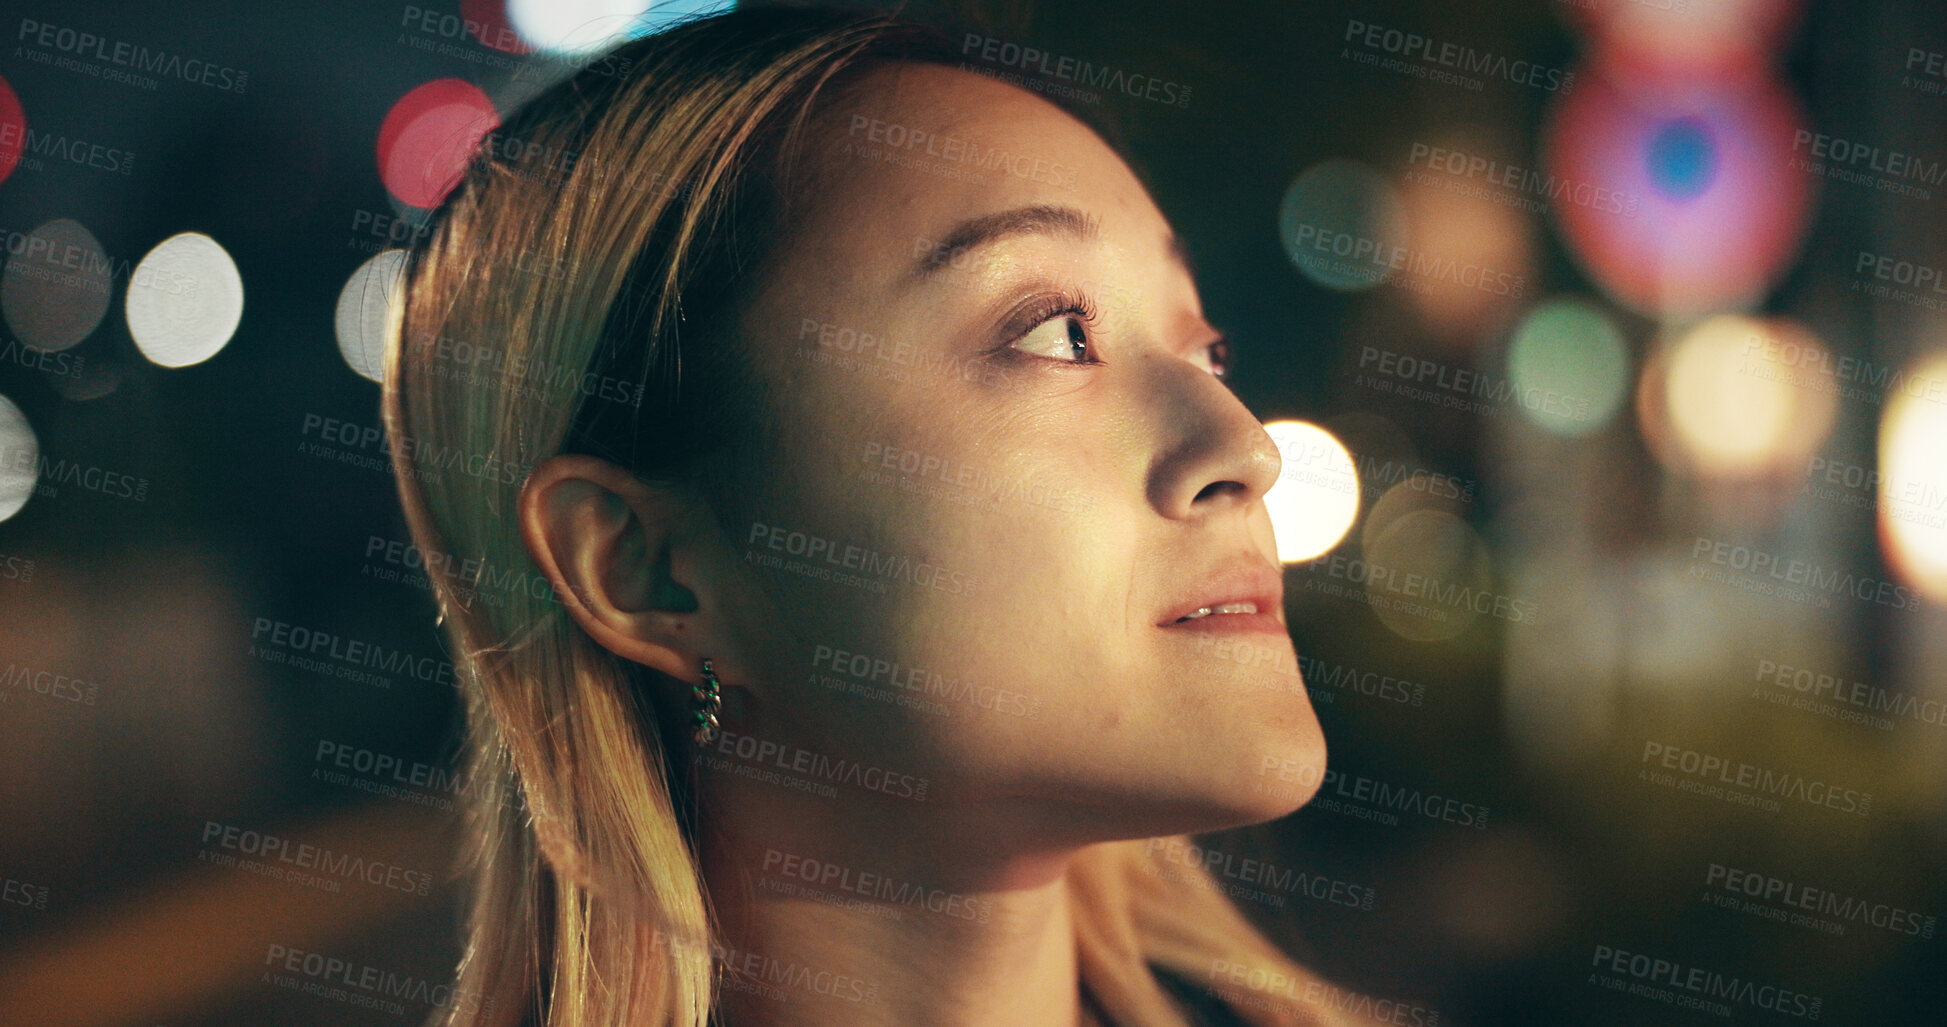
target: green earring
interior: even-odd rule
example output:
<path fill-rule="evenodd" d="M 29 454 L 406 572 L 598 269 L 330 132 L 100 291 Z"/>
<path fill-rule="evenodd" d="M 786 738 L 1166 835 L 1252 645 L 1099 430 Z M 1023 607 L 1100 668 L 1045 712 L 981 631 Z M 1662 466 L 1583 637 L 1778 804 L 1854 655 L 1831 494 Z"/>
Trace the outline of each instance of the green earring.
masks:
<path fill-rule="evenodd" d="M 701 672 L 702 682 L 692 687 L 694 706 L 692 718 L 695 742 L 700 747 L 708 746 L 721 735 L 719 716 L 722 706 L 720 683 L 708 658 L 703 658 Z"/>

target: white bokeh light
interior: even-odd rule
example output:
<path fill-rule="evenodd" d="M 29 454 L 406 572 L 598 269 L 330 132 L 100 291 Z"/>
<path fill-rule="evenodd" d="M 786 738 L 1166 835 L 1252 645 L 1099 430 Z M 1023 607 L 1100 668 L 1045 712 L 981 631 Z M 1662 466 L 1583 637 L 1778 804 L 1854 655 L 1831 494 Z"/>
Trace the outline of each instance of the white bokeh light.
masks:
<path fill-rule="evenodd" d="M 1880 427 L 1879 446 L 1880 472 L 1878 514 L 1889 563 L 1910 583 L 1936 602 L 1947 603 L 1947 450 L 1947 352 L 1910 367 L 1902 380 L 1906 387 L 1893 391 Z"/>
<path fill-rule="evenodd" d="M 5 521 L 18 512 L 33 494 L 38 478 L 39 460 L 38 439 L 22 411 L 8 398 L 0 395 L 0 521 Z"/>
<path fill-rule="evenodd" d="M 1324 428 L 1302 421 L 1277 421 L 1264 426 L 1279 449 L 1283 466 L 1278 480 L 1264 497 L 1275 530 L 1279 560 L 1289 563 L 1311 559 L 1335 547 L 1348 531 L 1357 517 L 1360 491 L 1357 473 L 1351 455 L 1340 441 Z"/>
<path fill-rule="evenodd" d="M 334 327 L 340 353 L 353 371 L 374 382 L 383 383 L 386 334 L 390 304 L 397 293 L 406 255 L 405 250 L 386 250 L 369 259 L 352 273 L 340 294 L 335 310 Z"/>
<path fill-rule="evenodd" d="M 131 336 L 142 354 L 160 367 L 179 368 L 201 363 L 219 353 L 232 337 L 240 321 L 243 305 L 243 287 L 239 271 L 227 251 L 209 236 L 188 231 L 171 237 L 155 246 L 133 270 L 124 310 Z"/>

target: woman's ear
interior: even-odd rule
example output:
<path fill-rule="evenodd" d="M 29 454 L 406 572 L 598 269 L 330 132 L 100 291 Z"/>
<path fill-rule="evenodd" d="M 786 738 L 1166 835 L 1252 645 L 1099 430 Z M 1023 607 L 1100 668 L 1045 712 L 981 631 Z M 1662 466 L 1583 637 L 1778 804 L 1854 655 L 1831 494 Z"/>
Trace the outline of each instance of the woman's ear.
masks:
<path fill-rule="evenodd" d="M 576 623 L 601 645 L 619 655 L 684 681 L 694 677 L 701 657 L 730 634 L 715 610 L 706 609 L 690 586 L 675 579 L 672 568 L 697 564 L 682 557 L 706 511 L 687 493 L 675 487 L 647 484 L 616 464 L 585 454 L 552 456 L 533 467 L 520 492 L 517 513 L 526 549 Z"/>

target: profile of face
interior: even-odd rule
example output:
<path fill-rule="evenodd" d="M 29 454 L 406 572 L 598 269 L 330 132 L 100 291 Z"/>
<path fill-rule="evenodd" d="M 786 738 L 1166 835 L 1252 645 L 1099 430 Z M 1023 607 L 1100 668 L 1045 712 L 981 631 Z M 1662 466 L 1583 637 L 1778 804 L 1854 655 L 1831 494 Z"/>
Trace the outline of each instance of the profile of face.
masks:
<path fill-rule="evenodd" d="M 742 315 L 740 334 L 777 426 L 766 480 L 753 484 L 753 518 L 722 527 L 649 486 L 561 458 L 535 472 L 556 499 L 529 537 L 550 539 L 559 573 L 598 585 L 598 610 L 580 618 L 609 649 L 693 683 L 699 657 L 710 657 L 731 695 L 711 765 L 753 771 L 705 774 L 706 800 L 762 820 L 781 837 L 896 823 L 969 851 L 1048 851 L 1096 841 L 1214 829 L 1283 816 L 1310 798 L 1326 754 L 1284 627 L 1280 570 L 1264 496 L 1281 469 L 1272 439 L 1218 375 L 1227 346 L 1206 319 L 1176 236 L 1129 167 L 1085 125 L 1032 93 L 968 72 L 927 64 L 894 64 L 870 71 L 815 121 L 816 190 Z M 753 773 L 822 782 L 820 760 L 854 762 L 879 773 L 834 782 L 837 799 Z M 695 595 L 695 606 L 658 600 L 673 583 Z"/>

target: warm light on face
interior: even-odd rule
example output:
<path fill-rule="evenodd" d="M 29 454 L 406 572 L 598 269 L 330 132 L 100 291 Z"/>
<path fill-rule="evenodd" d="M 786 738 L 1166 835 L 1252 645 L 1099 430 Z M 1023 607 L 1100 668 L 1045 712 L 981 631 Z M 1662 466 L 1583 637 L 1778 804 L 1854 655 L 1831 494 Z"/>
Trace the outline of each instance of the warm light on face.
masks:
<path fill-rule="evenodd" d="M 1281 453 L 1282 469 L 1278 480 L 1264 498 L 1275 530 L 1279 560 L 1286 563 L 1307 560 L 1329 551 L 1346 535 L 1355 520 L 1359 505 L 1359 481 L 1350 453 L 1331 433 L 1317 426 L 1301 421 L 1278 421 L 1265 426 Z"/>
<path fill-rule="evenodd" d="M 1947 602 L 1947 353 L 1939 353 L 1913 366 L 1903 380 L 1908 385 L 1892 394 L 1881 422 L 1878 447 L 1881 475 L 1878 510 L 1881 535 L 1888 561 L 1903 578 L 1935 601 Z"/>

